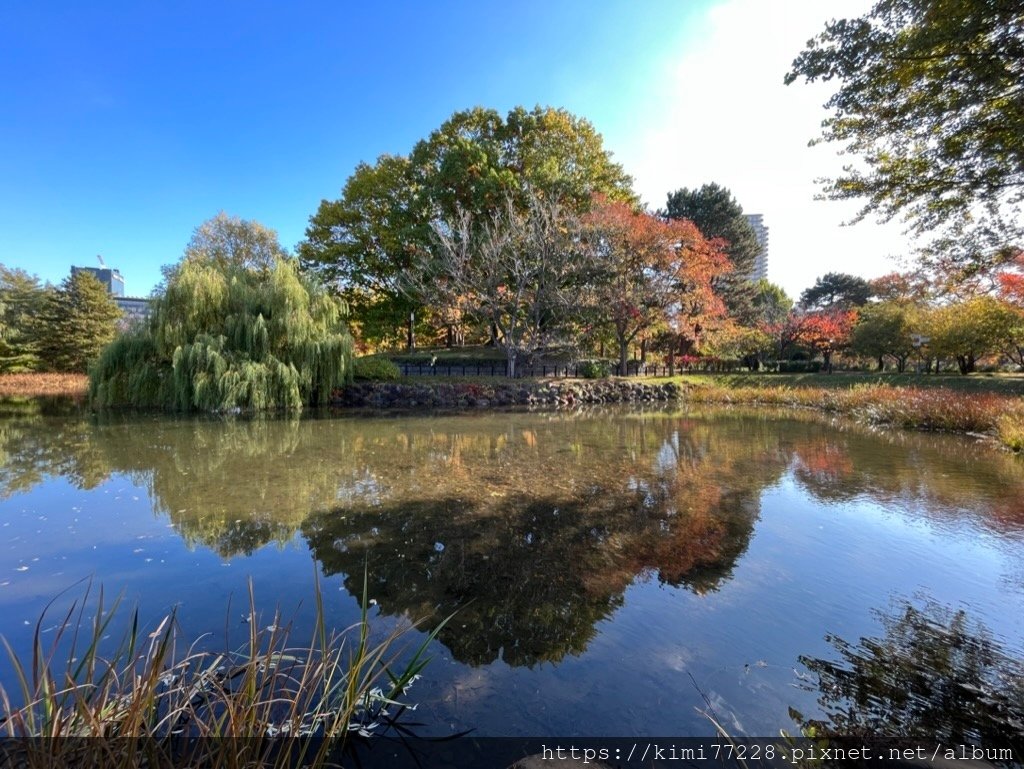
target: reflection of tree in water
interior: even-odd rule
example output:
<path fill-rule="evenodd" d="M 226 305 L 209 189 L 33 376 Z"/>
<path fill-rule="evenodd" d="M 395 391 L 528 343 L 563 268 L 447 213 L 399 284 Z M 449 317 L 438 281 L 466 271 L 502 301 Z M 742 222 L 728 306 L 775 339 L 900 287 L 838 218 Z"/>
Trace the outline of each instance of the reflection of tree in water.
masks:
<path fill-rule="evenodd" d="M 582 652 L 595 632 L 595 625 L 621 604 L 624 591 L 638 575 L 656 575 L 659 580 L 704 594 L 730 579 L 733 567 L 747 547 L 757 515 L 760 489 L 777 479 L 785 466 L 754 434 L 739 442 L 731 431 L 676 419 L 573 425 L 571 441 L 547 439 L 539 429 L 507 435 L 500 450 L 507 462 L 482 461 L 496 448 L 489 440 L 435 436 L 423 472 L 436 483 L 419 487 L 417 498 L 394 493 L 401 479 L 392 478 L 385 484 L 395 496 L 387 500 L 349 500 L 347 506 L 309 518 L 302 530 L 326 574 L 346 573 L 350 592 L 358 595 L 364 567 L 369 570 L 370 592 L 385 611 L 435 622 L 457 610 L 456 618 L 439 636 L 459 661 L 481 665 L 500 658 L 512 665 L 531 665 Z M 431 462 L 446 457 L 477 482 L 458 497 L 438 472 L 426 473 Z M 634 448 L 615 452 L 615 445 Z"/>
<path fill-rule="evenodd" d="M 1003 534 L 1024 535 L 1024 459 L 975 445 L 958 436 L 936 436 L 888 431 L 872 434 L 855 429 L 836 435 L 802 435 L 792 442 L 794 476 L 801 486 L 821 502 L 842 503 L 862 497 L 884 505 L 894 505 L 938 522 L 972 517 L 983 526 Z M 893 450 L 883 450 L 885 442 L 892 445 Z"/>
<path fill-rule="evenodd" d="M 838 661 L 801 657 L 800 662 L 816 677 L 815 688 L 820 692 L 819 703 L 827 714 L 824 720 L 807 719 L 792 711 L 801 728 L 820 734 L 855 738 L 914 740 L 947 745 L 961 744 L 1015 746 L 1017 756 L 1024 747 L 1024 664 L 1003 650 L 983 625 L 971 622 L 963 610 L 952 611 L 931 603 L 919 607 L 905 602 L 890 613 L 878 613 L 885 632 L 882 638 L 863 638 L 855 645 L 835 636 L 826 636 L 839 655 Z"/>

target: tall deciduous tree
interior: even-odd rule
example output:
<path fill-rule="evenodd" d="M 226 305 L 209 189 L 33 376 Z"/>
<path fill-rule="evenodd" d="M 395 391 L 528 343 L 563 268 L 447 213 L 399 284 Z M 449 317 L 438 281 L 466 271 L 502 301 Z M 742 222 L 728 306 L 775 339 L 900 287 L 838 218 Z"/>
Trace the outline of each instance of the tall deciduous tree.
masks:
<path fill-rule="evenodd" d="M 629 345 L 639 336 L 666 321 L 666 313 L 677 299 L 679 284 L 677 272 L 681 265 L 679 252 L 684 242 L 699 234 L 689 222 L 665 222 L 624 203 L 602 200 L 582 219 L 582 233 L 585 245 L 594 262 L 594 270 L 591 283 L 595 306 L 600 318 L 612 328 L 619 350 L 619 374 L 626 375 Z"/>
<path fill-rule="evenodd" d="M 903 215 L 917 234 L 940 233 L 939 241 L 930 254 L 941 267 L 975 267 L 1008 256 L 1023 237 L 1018 205 L 1024 200 L 1024 101 L 1019 97 L 1024 70 L 1024 12 L 1018 0 L 878 0 L 868 13 L 858 18 L 834 20 L 798 55 L 784 81 L 836 81 L 839 87 L 825 105 L 833 113 L 824 121 L 823 140 L 842 144 L 847 153 L 861 157 L 863 164 L 846 166 L 841 177 L 828 181 L 824 194 L 835 199 L 865 200 L 858 219 L 873 213 L 886 220 Z"/>
<path fill-rule="evenodd" d="M 1020 317 L 1005 303 L 991 296 L 979 296 L 967 300 L 939 307 L 930 314 L 930 350 L 937 356 L 954 358 L 961 374 L 969 374 L 976 370 L 977 361 L 987 355 L 1006 350 L 1006 340 L 1016 338 L 1020 344 Z"/>
<path fill-rule="evenodd" d="M 517 107 L 504 116 L 494 110 L 479 108 L 458 112 L 413 148 L 409 156 L 383 156 L 373 165 L 361 164 L 345 186 L 339 201 L 323 201 L 313 217 L 299 251 L 304 267 L 314 270 L 352 300 L 357 322 L 370 310 L 397 325 L 410 319 L 409 313 L 423 303 L 423 296 L 408 293 L 408 284 L 397 280 L 433 252 L 435 224 L 454 221 L 467 213 L 477 225 L 489 221 L 511 201 L 520 212 L 528 210 L 533 194 L 576 214 L 586 210 L 594 193 L 635 204 L 630 178 L 603 147 L 602 137 L 589 122 L 562 109 Z M 413 342 L 410 325 L 407 342 Z"/>
<path fill-rule="evenodd" d="M 67 278 L 56 291 L 50 293 L 41 317 L 40 356 L 45 366 L 58 371 L 83 372 L 98 358 L 100 353 L 117 335 L 117 320 L 123 315 L 105 287 L 90 272 L 78 271 Z"/>
<path fill-rule="evenodd" d="M 436 307 L 457 307 L 461 313 L 497 330 L 496 343 L 506 352 L 508 377 L 515 377 L 518 360 L 541 346 L 559 342 L 569 316 L 579 308 L 589 270 L 573 217 L 556 203 L 532 196 L 526 211 L 521 211 L 514 199 L 508 198 L 503 207 L 487 215 L 457 209 L 453 219 L 435 222 L 433 246 L 410 276 L 418 290 Z"/>
<path fill-rule="evenodd" d="M 673 220 L 684 219 L 692 221 L 707 239 L 720 238 L 725 242 L 725 252 L 733 266 L 733 270 L 716 281 L 716 286 L 730 313 L 743 322 L 751 322 L 753 297 L 755 292 L 748 278 L 760 247 L 754 230 L 743 214 L 743 210 L 729 190 L 715 183 L 710 183 L 693 190 L 683 188 L 668 194 L 664 215 Z"/>
<path fill-rule="evenodd" d="M 878 359 L 880 371 L 886 356 L 891 357 L 899 372 L 904 372 L 908 360 L 918 345 L 915 345 L 915 334 L 919 336 L 924 333 L 924 326 L 917 308 L 911 303 L 891 300 L 868 305 L 861 310 L 851 337 L 851 345 L 854 351 Z"/>
<path fill-rule="evenodd" d="M 317 273 L 324 282 L 334 287 L 347 302 L 365 340 L 375 344 L 392 342 L 403 325 L 407 346 L 414 347 L 415 318 L 422 302 L 406 290 L 402 277 L 415 265 L 417 249 L 423 247 L 427 234 L 417 210 L 416 189 L 409 160 L 403 156 L 383 155 L 374 164 L 360 163 L 346 182 L 339 200 L 322 200 L 316 214 L 310 218 L 305 240 L 297 247 L 303 266 Z"/>
<path fill-rule="evenodd" d="M 839 307 L 807 313 L 799 320 L 798 341 L 822 356 L 825 370 L 830 374 L 832 370 L 832 355 L 847 346 L 857 315 L 856 311 Z"/>

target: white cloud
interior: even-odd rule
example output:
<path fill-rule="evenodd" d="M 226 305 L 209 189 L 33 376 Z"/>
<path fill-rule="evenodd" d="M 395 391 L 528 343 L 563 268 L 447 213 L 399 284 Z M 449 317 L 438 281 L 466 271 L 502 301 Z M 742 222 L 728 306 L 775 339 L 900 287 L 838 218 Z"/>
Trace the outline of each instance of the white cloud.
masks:
<path fill-rule="evenodd" d="M 825 272 L 838 271 L 873 277 L 898 268 L 888 256 L 906 256 L 911 246 L 898 223 L 882 226 L 869 219 L 851 228 L 840 225 L 857 211 L 857 204 L 813 200 L 819 188 L 814 179 L 836 173 L 843 164 L 834 146 L 807 147 L 827 113 L 821 106 L 831 92 L 829 85 L 783 84 L 783 76 L 807 40 L 822 30 L 826 19 L 862 15 L 870 5 L 862 0 L 727 0 L 709 9 L 696 35 L 690 28 L 685 41 L 662 65 L 663 76 L 634 117 L 630 136 L 607 136 L 619 159 L 634 176 L 639 193 L 651 207 L 663 206 L 667 191 L 715 181 L 729 188 L 748 213 L 762 213 L 770 230 L 769 277 L 795 296 Z"/>

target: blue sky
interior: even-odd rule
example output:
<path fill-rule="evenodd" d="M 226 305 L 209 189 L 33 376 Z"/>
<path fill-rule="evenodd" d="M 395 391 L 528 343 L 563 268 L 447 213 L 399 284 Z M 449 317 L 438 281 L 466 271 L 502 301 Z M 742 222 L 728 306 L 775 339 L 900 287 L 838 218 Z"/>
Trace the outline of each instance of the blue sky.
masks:
<path fill-rule="evenodd" d="M 892 267 L 869 260 L 862 244 L 859 257 L 835 255 L 849 234 L 836 228 L 844 213 L 834 204 L 813 203 L 813 177 L 825 174 L 832 159 L 805 149 L 821 118 L 822 93 L 780 85 L 787 64 L 826 18 L 848 9 L 859 14 L 863 1 L 753 0 L 618 2 L 340 3 L 31 3 L 11 0 L 0 11 L 0 187 L 0 261 L 57 283 L 72 265 L 94 265 L 96 253 L 123 272 L 129 293 L 146 295 L 159 279 L 159 265 L 177 261 L 194 227 L 221 210 L 274 227 L 286 247 L 295 247 L 321 198 L 335 198 L 357 162 L 386 153 L 405 153 L 454 111 L 480 105 L 504 111 L 518 104 L 562 106 L 590 120 L 605 137 L 605 145 L 635 178 L 642 197 L 656 208 L 669 190 L 716 180 L 730 187 L 748 212 L 763 212 L 772 231 L 770 277 L 796 293 L 837 260 L 846 271 L 879 274 Z M 874 259 L 894 247 L 881 241 L 868 247 Z M 825 227 L 826 234 L 808 234 L 810 219 Z"/>

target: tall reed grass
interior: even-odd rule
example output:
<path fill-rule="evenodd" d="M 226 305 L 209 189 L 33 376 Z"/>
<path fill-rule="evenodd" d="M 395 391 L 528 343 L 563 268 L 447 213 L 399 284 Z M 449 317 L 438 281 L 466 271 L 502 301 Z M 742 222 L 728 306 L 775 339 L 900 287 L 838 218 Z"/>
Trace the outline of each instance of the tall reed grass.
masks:
<path fill-rule="evenodd" d="M 78 400 L 84 399 L 88 390 L 88 378 L 85 374 L 65 373 L 19 373 L 0 375 L 0 398 L 68 397 Z"/>
<path fill-rule="evenodd" d="M 686 400 L 697 403 L 732 403 L 815 408 L 844 415 L 865 423 L 894 425 L 906 428 L 987 434 L 997 439 L 1005 446 L 1015 451 L 1024 450 L 1024 399 L 988 393 L 967 393 L 938 388 L 896 387 L 883 384 L 864 384 L 845 389 L 773 386 L 739 386 L 697 385 L 687 389 Z"/>
<path fill-rule="evenodd" d="M 16 692 L 0 691 L 0 735 L 8 760 L 25 767 L 104 766 L 113 768 L 207 766 L 227 767 L 321 767 L 337 759 L 351 738 L 365 739 L 399 726 L 398 719 L 408 706 L 403 698 L 428 661 L 424 652 L 444 623 L 413 650 L 402 640 L 407 628 L 395 630 L 382 640 L 372 643 L 365 594 L 359 622 L 339 632 L 328 628 L 318 579 L 315 588 L 316 609 L 310 642 L 296 648 L 288 642 L 293 629 L 277 611 L 270 622 L 257 621 L 256 601 L 250 580 L 248 636 L 238 649 L 219 652 L 200 651 L 195 643 L 183 646 L 176 614 L 172 611 L 151 630 L 143 630 L 137 608 L 128 616 L 127 629 L 115 645 L 105 641 L 121 608 L 120 598 L 107 605 L 101 587 L 96 601 L 90 601 L 89 590 L 59 619 L 54 640 L 43 646 L 43 627 L 54 604 L 49 605 L 35 626 L 30 659 L 23 659 L 3 640 L 17 683 Z"/>

